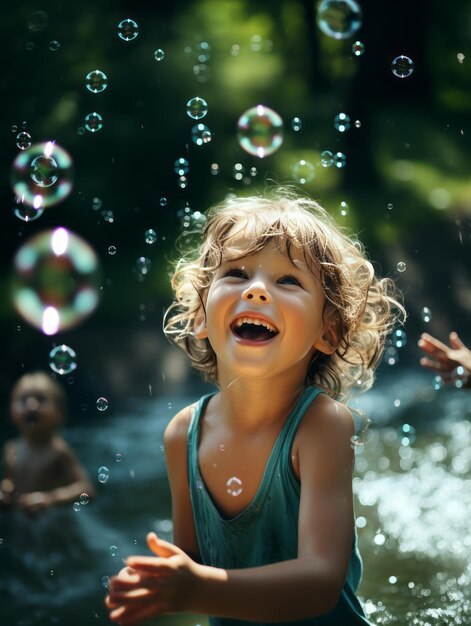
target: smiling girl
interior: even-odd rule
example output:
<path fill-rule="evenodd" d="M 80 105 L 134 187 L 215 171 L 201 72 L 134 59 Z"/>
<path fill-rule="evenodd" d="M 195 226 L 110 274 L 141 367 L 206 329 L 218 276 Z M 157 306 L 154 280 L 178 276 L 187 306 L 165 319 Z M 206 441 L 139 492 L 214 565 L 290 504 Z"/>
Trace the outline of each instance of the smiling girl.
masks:
<path fill-rule="evenodd" d="M 128 626 L 163 613 L 188 612 L 209 615 L 212 626 L 296 622 L 314 625 L 348 626 L 368 623 L 355 593 L 363 571 L 355 531 L 352 490 L 354 419 L 344 404 L 352 388 L 364 390 L 371 386 L 387 335 L 405 313 L 390 279 L 377 279 L 360 243 L 343 232 L 318 204 L 287 189 L 277 189 L 268 197 L 231 198 L 209 211 L 201 245 L 178 263 L 172 281 L 176 299 L 167 312 L 165 333 L 188 354 L 191 363 L 219 388 L 176 414 L 165 432 L 165 447 L 172 498 L 174 545 L 149 532 L 147 543 L 156 556 L 134 556 L 127 559 L 127 565 L 111 582 L 107 602 L 112 620 Z"/>

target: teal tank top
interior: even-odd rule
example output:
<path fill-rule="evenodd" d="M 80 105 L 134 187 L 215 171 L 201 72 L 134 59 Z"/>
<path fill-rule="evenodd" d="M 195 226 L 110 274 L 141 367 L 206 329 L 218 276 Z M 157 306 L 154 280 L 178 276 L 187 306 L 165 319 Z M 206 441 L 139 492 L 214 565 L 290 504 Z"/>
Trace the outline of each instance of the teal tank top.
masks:
<path fill-rule="evenodd" d="M 267 463 L 258 491 L 250 504 L 236 517 L 228 519 L 222 517 L 207 490 L 199 470 L 198 457 L 199 425 L 208 403 L 213 394 L 208 394 L 201 398 L 195 409 L 188 432 L 188 465 L 190 493 L 197 537 L 201 559 L 204 564 L 226 569 L 249 568 L 296 558 L 298 546 L 298 516 L 300 500 L 300 483 L 291 466 L 291 448 L 298 428 L 307 409 L 321 390 L 315 387 L 309 387 L 302 393 L 277 438 Z M 334 609 L 327 614 L 300 621 L 290 621 L 289 625 L 310 626 L 335 626 L 372 625 L 366 618 L 355 592 L 362 576 L 362 562 L 357 546 L 357 538 L 355 531 L 348 572 L 340 598 Z M 247 626 L 261 623 L 214 617 L 210 617 L 210 626 Z M 287 589 L 287 602 L 289 602 L 289 589 Z"/>

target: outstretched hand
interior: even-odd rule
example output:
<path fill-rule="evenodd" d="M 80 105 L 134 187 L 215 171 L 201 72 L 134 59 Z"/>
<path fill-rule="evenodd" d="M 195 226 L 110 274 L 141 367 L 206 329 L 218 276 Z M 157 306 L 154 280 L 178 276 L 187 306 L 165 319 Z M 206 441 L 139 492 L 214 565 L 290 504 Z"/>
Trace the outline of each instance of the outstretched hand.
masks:
<path fill-rule="evenodd" d="M 425 367 L 431 369 L 441 376 L 445 383 L 456 380 L 455 369 L 460 366 L 465 369 L 465 374 L 468 378 L 468 386 L 471 373 L 471 352 L 461 340 L 456 332 L 451 332 L 449 336 L 449 347 L 434 337 L 426 333 L 422 334 L 417 345 L 429 356 L 420 358 L 420 364 Z"/>
<path fill-rule="evenodd" d="M 120 571 L 117 576 L 111 578 L 108 594 L 104 602 L 110 610 L 110 619 L 124 626 L 132 626 L 148 619 L 162 614 L 189 611 L 191 606 L 191 598 L 195 591 L 198 564 L 178 547 L 157 537 L 152 531 L 147 536 L 147 544 L 156 557 L 132 556 L 125 561 L 127 566 Z"/>

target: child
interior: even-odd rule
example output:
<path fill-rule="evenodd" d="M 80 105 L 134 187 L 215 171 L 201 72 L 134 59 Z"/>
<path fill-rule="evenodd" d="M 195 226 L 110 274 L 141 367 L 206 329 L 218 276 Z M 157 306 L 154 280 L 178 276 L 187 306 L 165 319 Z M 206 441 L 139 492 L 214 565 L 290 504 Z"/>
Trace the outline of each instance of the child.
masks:
<path fill-rule="evenodd" d="M 13 387 L 11 398 L 11 419 L 21 434 L 20 438 L 7 442 L 4 449 L 5 477 L 0 484 L 0 505 L 17 505 L 27 513 L 32 514 L 55 505 L 72 502 L 78 499 L 83 492 L 92 497 L 92 487 L 74 454 L 57 430 L 61 426 L 67 415 L 67 400 L 62 387 L 50 376 L 42 372 L 34 372 L 22 376 Z"/>
<path fill-rule="evenodd" d="M 471 350 L 462 342 L 457 333 L 454 331 L 449 334 L 449 341 L 450 345 L 448 346 L 429 334 L 423 333 L 418 342 L 418 346 L 429 356 L 420 358 L 420 364 L 425 367 L 431 369 L 441 376 L 445 383 L 454 383 L 459 379 L 463 381 L 463 387 L 471 387 Z M 464 370 L 461 378 L 454 374 L 459 366 Z"/>
<path fill-rule="evenodd" d="M 147 544 L 157 557 L 132 556 L 123 570 L 111 580 L 107 602 L 112 620 L 128 626 L 163 613 L 188 612 L 211 615 L 211 625 L 302 621 L 306 624 L 345 626 L 368 623 L 355 593 L 363 569 L 356 544 L 352 489 L 354 423 L 350 411 L 338 400 L 345 400 L 351 388 L 369 388 L 387 335 L 404 311 L 394 297 L 394 287 L 389 279 L 378 280 L 359 243 L 344 235 L 320 206 L 283 188 L 271 197 L 230 198 L 210 212 L 201 245 L 193 256 L 179 261 L 172 282 L 176 299 L 167 313 L 165 333 L 187 352 L 194 366 L 220 389 L 179 412 L 165 430 L 165 445 L 172 501 L 175 546 L 150 533 Z"/>

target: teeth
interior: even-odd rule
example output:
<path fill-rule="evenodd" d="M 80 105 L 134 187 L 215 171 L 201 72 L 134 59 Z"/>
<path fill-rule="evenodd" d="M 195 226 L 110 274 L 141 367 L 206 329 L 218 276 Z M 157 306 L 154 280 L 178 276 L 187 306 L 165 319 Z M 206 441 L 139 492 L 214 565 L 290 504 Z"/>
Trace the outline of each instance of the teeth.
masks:
<path fill-rule="evenodd" d="M 264 320 L 258 318 L 246 317 L 240 317 L 235 322 L 235 326 L 239 327 L 245 324 L 250 324 L 263 326 L 272 332 L 277 332 L 276 327 Z"/>

